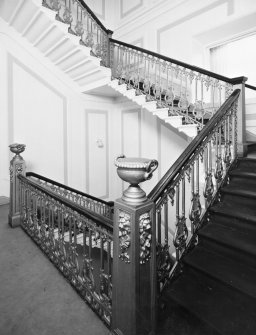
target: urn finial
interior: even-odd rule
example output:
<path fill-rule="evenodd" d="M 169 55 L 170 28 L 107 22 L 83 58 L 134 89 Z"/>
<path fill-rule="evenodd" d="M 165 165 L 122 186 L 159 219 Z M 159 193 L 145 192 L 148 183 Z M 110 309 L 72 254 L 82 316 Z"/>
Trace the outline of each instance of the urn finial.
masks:
<path fill-rule="evenodd" d="M 152 177 L 153 173 L 157 168 L 158 164 L 157 160 L 153 160 L 144 158 L 127 158 L 123 155 L 119 155 L 116 159 L 115 164 L 117 167 L 117 173 L 120 178 L 124 181 L 128 182 L 130 185 L 123 193 L 122 199 L 126 202 L 134 204 L 141 204 L 147 200 L 146 193 L 140 188 L 139 184 L 144 181 L 148 180 Z"/>

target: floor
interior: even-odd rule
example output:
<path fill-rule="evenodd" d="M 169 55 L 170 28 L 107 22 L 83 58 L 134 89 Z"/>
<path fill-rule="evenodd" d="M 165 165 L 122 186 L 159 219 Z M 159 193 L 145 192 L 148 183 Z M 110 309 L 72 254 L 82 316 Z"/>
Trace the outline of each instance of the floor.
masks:
<path fill-rule="evenodd" d="M 86 304 L 58 271 L 40 250 L 25 233 L 21 228 L 12 229 L 7 223 L 8 209 L 8 204 L 0 205 L 0 265 L 1 269 L 0 276 L 0 335 L 77 335 L 81 334 L 92 335 L 109 335 L 110 332 L 91 309 Z"/>

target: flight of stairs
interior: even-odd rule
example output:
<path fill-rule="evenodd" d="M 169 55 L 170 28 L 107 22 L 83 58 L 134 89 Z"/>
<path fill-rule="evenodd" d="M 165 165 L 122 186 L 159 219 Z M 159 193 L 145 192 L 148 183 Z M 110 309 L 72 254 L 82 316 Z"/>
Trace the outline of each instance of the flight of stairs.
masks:
<path fill-rule="evenodd" d="M 239 159 L 237 165 L 229 174 L 230 183 L 221 188 L 221 200 L 213 205 L 210 209 L 210 215 L 209 222 L 198 231 L 199 244 L 185 256 L 182 262 L 182 272 L 169 285 L 163 293 L 162 309 L 159 313 L 160 317 L 158 330 L 157 334 L 192 335 L 256 335 L 256 204 L 256 157 Z"/>
<path fill-rule="evenodd" d="M 185 133 L 188 137 L 192 138 L 196 136 L 198 131 L 198 126 L 195 124 L 186 124 L 183 117 L 178 115 L 172 116 L 168 115 L 168 108 L 157 108 L 156 101 L 146 102 L 145 95 L 141 95 L 137 96 L 134 89 L 127 90 L 126 85 L 119 85 L 117 79 L 111 80 L 111 69 L 101 65 L 101 59 L 96 57 L 91 53 L 91 49 L 80 43 L 80 37 L 69 33 L 69 25 L 60 21 L 56 20 L 56 12 L 46 7 L 42 6 L 42 0 L 4 0 L 0 2 L 0 17 L 12 27 L 24 38 L 36 48 L 63 73 L 68 81 L 73 83 L 79 92 L 90 93 L 97 88 L 101 88 L 102 93 L 106 87 L 113 89 L 113 97 L 116 92 L 123 96 L 145 109 L 180 131 Z"/>
<path fill-rule="evenodd" d="M 184 133 L 189 137 L 193 138 L 197 135 L 198 131 L 198 126 L 196 123 L 192 123 L 188 124 L 184 123 L 184 117 L 181 115 L 169 115 L 169 107 L 162 108 L 158 108 L 156 100 L 148 101 L 146 99 L 146 95 L 144 94 L 136 95 L 136 88 L 128 88 L 127 83 L 120 83 L 118 79 L 114 79 L 107 85 L 112 88 L 124 96 L 133 101 L 139 106 L 161 119 L 165 122 L 169 124 L 173 127 Z"/>

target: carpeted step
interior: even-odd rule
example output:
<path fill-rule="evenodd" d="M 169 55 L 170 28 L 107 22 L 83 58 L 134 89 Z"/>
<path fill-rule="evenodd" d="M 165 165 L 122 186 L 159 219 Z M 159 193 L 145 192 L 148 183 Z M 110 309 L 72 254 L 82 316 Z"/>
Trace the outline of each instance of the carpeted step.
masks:
<path fill-rule="evenodd" d="M 244 169 L 247 171 L 255 172 L 256 170 L 256 159 L 250 158 L 249 158 L 245 157 L 247 158 L 242 158 L 238 159 L 237 164 L 237 168 Z"/>
<path fill-rule="evenodd" d="M 252 209 L 255 207 L 256 199 L 256 188 L 253 186 L 249 187 L 248 185 L 243 185 L 243 184 L 238 187 L 237 185 L 232 185 L 232 183 L 227 186 L 221 188 L 221 202 L 226 205 L 232 205 L 233 207 L 234 208 L 243 210 L 245 207 L 248 208 Z"/>
<path fill-rule="evenodd" d="M 256 332 L 256 300 L 219 282 L 204 274 L 189 267 L 185 267 L 182 274 L 176 280 L 164 293 L 166 298 L 174 301 L 185 308 L 198 318 L 203 322 L 209 326 L 209 329 L 214 329 L 221 334 L 226 335 L 254 335 Z M 204 335 L 208 332 L 203 333 L 198 331 L 197 335 Z"/>
<path fill-rule="evenodd" d="M 211 250 L 231 259 L 246 265 L 256 268 L 256 234 L 251 232 L 242 232 L 236 229 L 223 226 L 211 220 L 212 221 L 208 224 L 198 232 L 199 240 L 200 245 Z"/>
<path fill-rule="evenodd" d="M 256 269 L 251 268 L 247 267 L 242 264 L 237 263 L 237 261 L 212 252 L 208 250 L 203 247 L 197 246 L 199 247 L 193 249 L 189 254 L 185 256 L 184 263 L 208 275 L 224 284 L 229 286 L 243 293 L 256 299 Z"/>
<path fill-rule="evenodd" d="M 240 230 L 242 232 L 246 231 L 250 231 L 255 232 L 256 230 L 256 207 L 246 207 L 244 206 L 238 209 L 231 203 L 220 202 L 216 204 L 209 209 L 211 219 L 213 219 L 219 224 L 223 225 Z"/>
<path fill-rule="evenodd" d="M 210 327 L 204 322 L 199 318 L 184 307 L 175 302 L 165 291 L 161 299 L 161 305 L 164 306 L 159 312 L 159 316 L 157 328 L 157 335 L 206 335 L 222 335 L 216 330 Z"/>
<path fill-rule="evenodd" d="M 243 187 L 248 186 L 249 190 L 251 188 L 256 188 L 256 168 L 254 172 L 250 171 L 252 170 L 247 171 L 246 169 L 238 168 L 229 173 L 230 180 L 232 184 L 232 186 L 237 185 L 239 188 L 242 184 Z"/>

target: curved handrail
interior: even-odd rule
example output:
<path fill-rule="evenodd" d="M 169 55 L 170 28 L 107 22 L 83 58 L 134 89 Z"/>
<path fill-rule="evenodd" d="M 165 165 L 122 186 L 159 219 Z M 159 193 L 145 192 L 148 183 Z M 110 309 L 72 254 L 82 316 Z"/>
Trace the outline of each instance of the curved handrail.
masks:
<path fill-rule="evenodd" d="M 229 83 L 233 85 L 239 84 L 246 81 L 248 77 L 240 76 L 242 77 L 229 78 L 210 71 L 204 69 L 199 67 L 182 62 L 163 55 L 150 51 L 146 49 L 129 44 L 115 39 L 110 38 L 109 41 L 135 50 L 152 56 L 163 60 L 189 69 L 193 71 L 196 71 L 203 74 L 225 82 Z"/>
<path fill-rule="evenodd" d="M 59 202 L 70 208 L 80 214 L 100 225 L 106 226 L 106 229 L 113 231 L 113 221 L 94 212 L 90 211 L 79 205 L 67 199 L 62 197 L 54 192 L 51 191 L 40 185 L 34 181 L 20 174 L 18 178 L 25 183 L 30 185 L 37 189 L 41 192 L 49 196 Z"/>
<path fill-rule="evenodd" d="M 48 182 L 57 186 L 65 189 L 71 192 L 73 192 L 91 199 L 106 205 L 107 206 L 112 207 L 114 206 L 114 202 L 112 201 L 107 202 L 103 200 L 83 192 L 79 191 L 68 186 L 60 183 L 48 178 L 33 172 L 27 172 L 26 175 L 28 177 L 33 177 L 38 178 L 45 181 L 46 182 Z"/>
<path fill-rule="evenodd" d="M 189 160 L 194 154 L 197 148 L 203 141 L 211 132 L 211 131 L 229 109 L 238 97 L 240 93 L 240 89 L 236 89 L 230 96 L 223 104 L 216 113 L 203 128 L 201 131 L 188 146 L 183 152 L 180 156 L 166 173 L 158 183 L 148 195 L 148 198 L 156 202 L 171 181 L 175 179 Z"/>
<path fill-rule="evenodd" d="M 84 1 L 85 0 L 77 0 L 81 5 L 82 6 L 83 6 L 96 22 L 108 35 L 112 35 L 113 33 L 113 31 L 106 28 L 94 13 L 90 8 Z"/>

